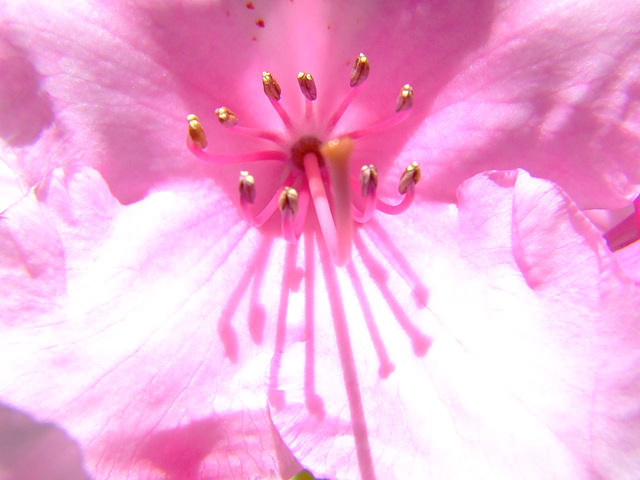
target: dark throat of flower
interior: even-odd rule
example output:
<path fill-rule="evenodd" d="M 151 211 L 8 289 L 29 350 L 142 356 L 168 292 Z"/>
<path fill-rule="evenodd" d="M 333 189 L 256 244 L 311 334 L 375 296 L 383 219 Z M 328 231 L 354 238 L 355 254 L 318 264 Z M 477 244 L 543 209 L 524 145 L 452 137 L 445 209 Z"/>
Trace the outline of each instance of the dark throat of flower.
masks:
<path fill-rule="evenodd" d="M 262 72 L 263 91 L 283 123 L 285 131 L 281 133 L 239 126 L 239 118 L 228 107 L 220 107 L 214 112 L 220 124 L 235 134 L 259 138 L 273 143 L 276 149 L 224 155 L 205 151 L 207 144 L 205 132 L 196 115 L 188 115 L 187 147 L 196 158 L 212 164 L 245 164 L 253 162 L 271 161 L 282 162 L 285 180 L 264 207 L 256 214 L 252 209 L 256 196 L 256 179 L 246 170 L 241 171 L 238 186 L 241 216 L 252 226 L 259 227 L 269 220 L 278 209 L 281 213 L 282 235 L 288 243 L 297 242 L 305 226 L 309 203 L 313 203 L 323 237 L 335 264 L 346 265 L 351 259 L 353 222 L 365 223 L 371 220 L 377 212 L 394 215 L 404 212 L 412 203 L 416 185 L 421 177 L 420 167 L 414 161 L 403 171 L 398 184 L 398 191 L 402 198 L 399 202 L 390 205 L 377 196 L 378 174 L 375 165 L 363 165 L 357 178 L 351 176 L 351 161 L 356 139 L 384 132 L 402 123 L 410 114 L 414 96 L 412 86 L 405 84 L 398 95 L 394 112 L 374 124 L 354 130 L 335 138 L 331 135 L 341 118 L 356 97 L 370 72 L 370 64 L 366 56 L 361 53 L 355 59 L 349 80 L 350 90 L 335 111 L 324 124 L 318 120 L 313 104 L 318 98 L 318 90 L 313 76 L 307 72 L 299 72 L 297 79 L 305 103 L 304 116 L 295 122 L 280 103 L 282 90 L 271 73 Z M 353 200 L 360 194 L 360 202 Z"/>

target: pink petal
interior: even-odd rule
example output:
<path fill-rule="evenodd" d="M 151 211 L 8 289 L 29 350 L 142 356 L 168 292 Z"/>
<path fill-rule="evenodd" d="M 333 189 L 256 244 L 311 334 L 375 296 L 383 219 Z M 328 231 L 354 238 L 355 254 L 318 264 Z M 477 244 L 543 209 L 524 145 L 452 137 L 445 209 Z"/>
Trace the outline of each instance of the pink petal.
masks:
<path fill-rule="evenodd" d="M 322 361 L 315 361 L 315 392 L 324 402 L 323 412 L 309 407 L 304 345 L 292 337 L 281 360 L 280 387 L 286 403 L 272 403 L 272 417 L 283 438 L 302 463 L 318 475 L 333 478 L 373 478 L 363 466 L 362 458 L 372 457 L 376 478 L 635 478 L 640 472 L 640 417 L 640 377 L 638 348 L 639 291 L 624 275 L 599 234 L 560 189 L 549 183 L 516 171 L 488 173 L 474 177 L 457 189 L 458 205 L 423 204 L 423 210 L 408 222 L 404 219 L 379 220 L 397 247 L 406 255 L 429 289 L 428 310 L 417 311 L 398 274 L 373 282 L 361 271 L 372 312 L 395 370 L 387 379 L 379 379 L 379 362 L 346 275 L 338 274 L 346 324 L 317 317 L 314 349 Z M 426 357 L 416 356 L 384 290 L 390 289 L 415 325 L 434 339 Z M 349 335 L 362 399 L 357 398 L 358 387 L 343 360 L 343 335 Z M 388 247 L 367 241 L 366 255 L 356 264 L 381 262 L 377 254 Z M 357 418 L 358 404 L 363 410 L 367 436 Z"/>
<path fill-rule="evenodd" d="M 640 283 L 640 241 L 637 241 L 615 252 L 615 257 L 627 275 L 637 283 Z"/>
<path fill-rule="evenodd" d="M 10 80 L 6 97 L 26 99 L 19 131 L 8 135 L 29 186 L 59 164 L 88 163 L 99 169 L 118 198 L 128 203 L 141 197 L 153 186 L 179 176 L 196 177 L 207 171 L 187 156 L 183 144 L 185 113 L 210 111 L 223 104 L 231 104 L 247 125 L 281 126 L 262 94 L 258 76 L 263 69 L 273 70 L 285 90 L 284 104 L 293 111 L 301 110 L 294 77 L 301 68 L 313 71 L 320 86 L 320 113 L 327 116 L 346 94 L 345 81 L 354 55 L 366 51 L 375 68 L 365 90 L 343 121 L 344 125 L 362 126 L 388 113 L 401 84 L 412 82 L 418 96 L 412 122 L 392 135 L 363 141 L 361 155 L 385 167 L 397 155 L 402 165 L 417 158 L 424 165 L 429 195 L 450 199 L 460 181 L 488 168 L 525 167 L 535 175 L 554 179 L 584 207 L 610 208 L 622 205 L 639 190 L 634 159 L 637 154 L 637 43 L 634 29 L 639 20 L 633 2 L 618 2 L 606 8 L 578 1 L 553 8 L 538 2 L 520 2 L 504 7 L 460 1 L 427 5 L 419 3 L 340 6 L 310 2 L 279 2 L 247 9 L 242 2 L 205 5 L 199 2 L 171 4 L 153 2 L 107 6 L 103 4 L 11 4 L 5 8 L 4 42 L 13 62 L 29 81 L 22 84 Z M 207 116 L 204 124 L 218 150 L 247 150 L 254 143 L 234 140 Z M 0 124 L 9 125 L 16 108 L 5 106 Z"/>
<path fill-rule="evenodd" d="M 640 72 L 637 67 L 640 56 L 640 41 L 637 32 L 640 14 L 634 2 L 624 1 L 610 3 L 605 7 L 598 3 L 576 1 L 553 5 L 537 1 L 520 1 L 496 8 L 486 42 L 470 54 L 455 76 L 435 98 L 432 112 L 408 143 L 400 158 L 405 161 L 422 158 L 428 192 L 449 199 L 459 183 L 474 174 L 492 168 L 524 168 L 533 175 L 551 179 L 563 187 L 582 208 L 619 208 L 627 205 L 639 192 L 640 172 L 637 166 L 640 125 Z"/>
<path fill-rule="evenodd" d="M 2 222 L 2 290 L 11 294 L 2 298 L 0 358 L 5 367 L 0 374 L 0 396 L 5 401 L 34 415 L 38 421 L 54 421 L 82 445 L 88 469 L 95 478 L 126 478 L 129 474 L 152 479 L 170 476 L 184 480 L 216 472 L 224 478 L 271 478 L 277 469 L 262 387 L 271 350 L 259 347 L 244 324 L 230 324 L 234 314 L 246 314 L 245 304 L 225 310 L 239 264 L 245 266 L 247 252 L 265 243 L 260 234 L 235 223 L 235 214 L 221 208 L 221 194 L 209 182 L 194 196 L 191 185 L 173 185 L 173 191 L 149 195 L 144 201 L 125 208 L 116 202 L 99 175 L 89 168 L 55 172 L 38 191 L 40 202 L 32 195 L 8 210 Z M 264 338 L 272 338 L 271 325 L 265 325 Z"/>

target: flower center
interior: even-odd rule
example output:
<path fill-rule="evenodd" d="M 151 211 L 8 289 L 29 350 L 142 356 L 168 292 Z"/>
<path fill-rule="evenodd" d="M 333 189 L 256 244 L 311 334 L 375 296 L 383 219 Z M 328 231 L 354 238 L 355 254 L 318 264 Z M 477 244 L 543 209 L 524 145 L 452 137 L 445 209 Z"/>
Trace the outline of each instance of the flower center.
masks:
<path fill-rule="evenodd" d="M 250 225 L 260 227 L 279 209 L 281 215 L 283 236 L 289 242 L 296 243 L 304 228 L 309 202 L 313 203 L 322 234 L 336 264 L 345 266 L 350 260 L 353 222 L 364 223 L 370 220 L 377 211 L 386 214 L 398 214 L 407 209 L 413 201 L 415 186 L 420 178 L 420 168 L 416 162 L 411 163 L 402 173 L 398 186 L 399 194 L 404 197 L 398 202 L 390 204 L 377 197 L 378 174 L 374 165 L 363 165 L 358 176 L 351 176 L 351 155 L 355 140 L 393 128 L 405 120 L 410 113 L 413 102 L 413 89 L 408 83 L 403 86 L 396 102 L 395 111 L 376 123 L 344 134 L 339 138 L 325 142 L 314 135 L 303 135 L 290 142 L 285 141 L 286 136 L 292 136 L 296 125 L 321 125 L 320 131 L 330 138 L 335 127 L 356 96 L 370 73 L 370 65 L 366 55 L 359 53 L 351 70 L 349 92 L 333 114 L 324 124 L 315 117 L 314 104 L 319 95 L 313 75 L 301 71 L 296 78 L 305 102 L 304 118 L 295 123 L 280 103 L 282 90 L 271 73 L 263 71 L 262 78 L 264 93 L 281 119 L 286 131 L 284 136 L 275 132 L 249 128 L 239 125 L 239 118 L 226 106 L 214 110 L 219 122 L 236 134 L 257 137 L 273 143 L 278 149 L 223 155 L 208 152 L 205 132 L 196 115 L 187 116 L 188 126 L 187 148 L 199 159 L 215 164 L 246 163 L 269 160 L 282 162 L 286 178 L 267 205 L 258 214 L 251 210 L 255 199 L 256 179 L 245 170 L 240 173 L 239 190 L 241 213 Z M 352 195 L 352 189 L 359 184 L 360 195 Z"/>
<path fill-rule="evenodd" d="M 304 135 L 294 142 L 291 148 L 291 159 L 294 165 L 302 169 L 304 168 L 303 160 L 305 155 L 310 154 L 315 154 L 321 167 L 324 163 L 320 150 L 322 143 L 317 137 L 309 135 Z"/>

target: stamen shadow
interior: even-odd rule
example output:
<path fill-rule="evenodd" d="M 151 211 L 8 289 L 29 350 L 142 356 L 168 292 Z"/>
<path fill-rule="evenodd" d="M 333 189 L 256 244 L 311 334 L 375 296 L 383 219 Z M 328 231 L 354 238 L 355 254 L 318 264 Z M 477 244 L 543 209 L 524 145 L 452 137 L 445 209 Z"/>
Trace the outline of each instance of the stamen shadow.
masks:
<path fill-rule="evenodd" d="M 385 379 L 395 370 L 395 366 L 390 360 L 383 341 L 381 337 L 374 318 L 367 298 L 360 279 L 351 261 L 346 267 L 349 276 L 357 297 L 375 350 L 379 360 L 379 368 L 378 372 L 381 379 Z"/>
<path fill-rule="evenodd" d="M 314 315 L 315 261 L 314 242 L 316 236 L 309 232 L 304 236 L 305 267 L 304 271 L 305 293 L 305 372 L 304 385 L 305 403 L 308 411 L 313 415 L 323 419 L 325 415 L 324 402 L 320 396 L 315 392 L 315 348 L 314 325 L 315 319 Z"/>
<path fill-rule="evenodd" d="M 427 306 L 428 301 L 428 290 L 425 285 L 421 282 L 420 278 L 413 269 L 404 255 L 395 245 L 389 236 L 376 220 L 371 220 L 368 224 L 367 234 L 372 240 L 380 252 L 399 273 L 403 273 L 402 277 L 412 289 L 417 306 L 422 308 Z M 378 242 L 371 238 L 371 233 L 378 238 Z"/>
<path fill-rule="evenodd" d="M 354 234 L 354 243 L 359 253 L 364 265 L 376 282 L 377 286 L 385 301 L 393 313 L 398 323 L 410 339 L 415 354 L 420 357 L 426 354 L 432 342 L 431 338 L 421 332 L 412 322 L 387 285 L 386 280 L 380 281 L 380 276 L 379 271 L 383 268 L 363 243 L 363 242 L 358 230 Z"/>
<path fill-rule="evenodd" d="M 254 251 L 250 262 L 239 279 L 236 287 L 229 298 L 219 317 L 217 329 L 224 348 L 226 357 L 233 363 L 238 363 L 238 342 L 237 333 L 231 324 L 241 299 L 248 290 L 249 282 L 254 281 L 251 297 L 251 305 L 249 311 L 249 327 L 252 337 L 256 343 L 261 343 L 264 326 L 264 310 L 259 303 L 258 295 L 273 241 L 272 236 L 261 236 L 260 242 Z"/>
<path fill-rule="evenodd" d="M 295 270 L 298 243 L 287 245 L 279 305 L 274 349 L 274 353 L 270 367 L 269 377 L 268 396 L 269 403 L 277 410 L 283 409 L 285 402 L 285 395 L 283 391 L 278 389 L 278 379 L 282 357 L 284 350 L 286 335 L 286 321 L 289 299 L 289 294 L 294 282 L 293 274 Z"/>

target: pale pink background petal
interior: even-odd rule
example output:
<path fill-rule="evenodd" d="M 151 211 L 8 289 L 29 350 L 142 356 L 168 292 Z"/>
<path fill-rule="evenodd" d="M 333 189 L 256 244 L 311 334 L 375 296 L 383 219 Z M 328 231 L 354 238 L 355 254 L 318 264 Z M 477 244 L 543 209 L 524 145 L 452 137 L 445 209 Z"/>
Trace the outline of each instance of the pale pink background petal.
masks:
<path fill-rule="evenodd" d="M 640 241 L 637 241 L 615 252 L 615 255 L 622 268 L 635 282 L 640 284 Z"/>
<path fill-rule="evenodd" d="M 194 194 L 187 185 L 148 196 L 144 201 L 124 208 L 115 200 L 97 171 L 83 167 L 64 172 L 58 168 L 34 193 L 6 211 L 1 223 L 2 281 L 2 315 L 0 319 L 1 352 L 0 395 L 4 401 L 28 412 L 39 421 L 53 421 L 81 444 L 89 472 L 98 479 L 125 479 L 129 474 L 151 479 L 170 477 L 187 480 L 197 473 L 204 478 L 269 478 L 277 469 L 266 410 L 264 379 L 272 351 L 253 340 L 244 320 L 248 316 L 245 302 L 225 313 L 239 265 L 245 265 L 246 257 L 263 241 L 260 233 L 241 224 L 229 224 L 230 208 L 213 185 Z M 262 327 L 264 339 L 272 339 L 270 323 Z M 228 323 L 237 309 L 238 325 Z M 278 263 L 276 250 L 271 258 Z"/>
<path fill-rule="evenodd" d="M 385 283 L 378 283 L 378 293 L 360 259 L 356 260 L 383 342 L 396 369 L 385 381 L 378 378 L 379 362 L 345 274 L 339 276 L 348 325 L 377 478 L 511 478 L 636 479 L 640 471 L 640 352 L 640 291 L 619 267 L 600 235 L 562 191 L 548 182 L 532 179 L 525 172 L 484 173 L 464 183 L 457 191 L 457 205 L 431 204 L 407 218 L 380 220 L 395 244 L 404 253 L 429 289 L 428 310 L 415 310 L 412 296 L 396 273 L 386 282 L 413 323 L 434 340 L 425 357 L 416 356 L 396 314 L 384 299 Z M 319 475 L 337 479 L 358 478 L 360 468 L 354 446 L 352 414 L 342 376 L 333 322 L 316 319 L 316 351 L 322 360 L 316 362 L 315 391 L 324 401 L 325 418 L 305 406 L 305 345 L 291 337 L 283 356 L 280 385 L 288 404 L 271 408 L 274 422 L 297 457 Z M 367 253 L 386 265 L 380 253 L 387 247 L 367 242 Z"/>
<path fill-rule="evenodd" d="M 208 174 L 225 183 L 231 177 L 205 168 L 187 156 L 183 144 L 185 114 L 198 112 L 217 149 L 239 150 L 259 146 L 260 142 L 237 141 L 212 121 L 212 110 L 223 104 L 233 107 L 247 125 L 281 127 L 261 91 L 260 72 L 266 68 L 276 75 L 284 90 L 283 104 L 294 112 L 301 110 L 294 75 L 302 69 L 314 72 L 320 88 L 319 112 L 326 116 L 346 94 L 346 79 L 355 54 L 365 50 L 374 67 L 366 88 L 340 127 L 364 125 L 389 113 L 400 85 L 410 81 L 416 89 L 416 106 L 411 121 L 390 135 L 361 142 L 361 159 L 373 160 L 385 171 L 394 158 L 402 165 L 417 159 L 426 167 L 424 195 L 451 200 L 458 182 L 488 168 L 524 167 L 535 175 L 555 180 L 583 207 L 622 207 L 638 190 L 637 148 L 638 124 L 638 10 L 632 0 L 608 3 L 576 1 L 553 6 L 543 2 L 366 2 L 340 6 L 303 1 L 270 3 L 254 2 L 255 9 L 247 9 L 244 2 L 192 2 L 91 3 L 83 2 L 11 4 L 5 7 L 2 38 L 4 54 L 16 74 L 29 80 L 20 84 L 10 77 L 5 97 L 22 99 L 18 122 L 11 123 L 16 107 L 12 104 L 3 105 L 3 136 L 16 151 L 26 185 L 31 185 L 59 164 L 89 163 L 100 170 L 119 199 L 128 203 L 142 197 L 149 188 L 177 175 L 193 178 Z"/>

